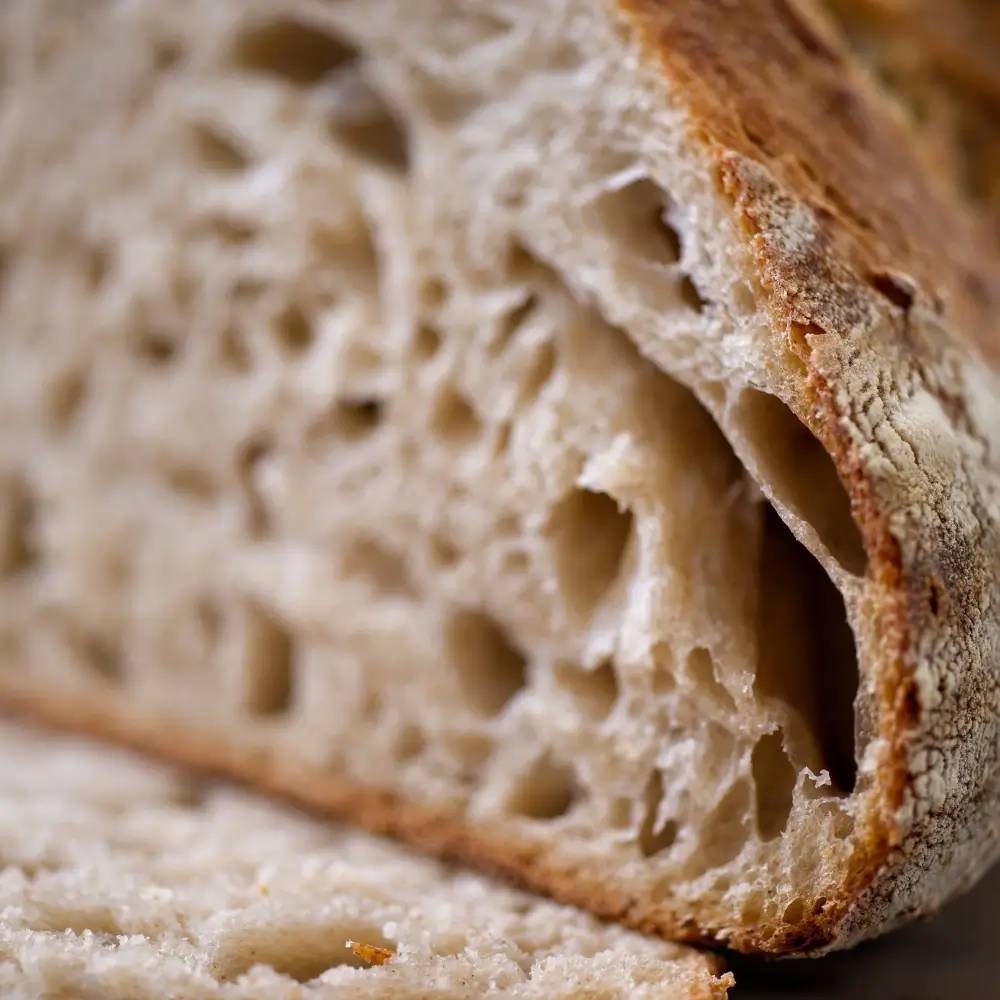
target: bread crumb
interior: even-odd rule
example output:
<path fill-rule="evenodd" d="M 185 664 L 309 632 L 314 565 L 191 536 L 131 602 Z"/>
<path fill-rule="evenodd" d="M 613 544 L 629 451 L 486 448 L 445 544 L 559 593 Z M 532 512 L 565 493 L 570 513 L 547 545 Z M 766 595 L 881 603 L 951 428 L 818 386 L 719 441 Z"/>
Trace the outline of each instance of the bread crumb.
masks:
<path fill-rule="evenodd" d="M 383 965 L 395 954 L 392 950 L 363 943 L 348 940 L 346 943 L 355 955 L 371 965 Z"/>

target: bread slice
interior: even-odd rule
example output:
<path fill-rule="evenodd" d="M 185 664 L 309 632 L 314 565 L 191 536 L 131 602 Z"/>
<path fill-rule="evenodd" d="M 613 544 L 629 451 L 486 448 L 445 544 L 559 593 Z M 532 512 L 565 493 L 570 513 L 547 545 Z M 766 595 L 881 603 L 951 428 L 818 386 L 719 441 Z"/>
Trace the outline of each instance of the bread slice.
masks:
<path fill-rule="evenodd" d="M 998 536 L 998 267 L 963 195 L 926 162 L 913 129 L 821 11 L 784 1 L 412 0 L 92 0 L 88 5 L 8 0 L 1 13 L 7 83 L 0 109 L 0 243 L 7 248 L 0 320 L 0 440 L 5 518 L 0 613 L 0 700 L 12 710 L 240 779 L 658 934 L 778 954 L 846 946 L 934 908 L 976 879 L 998 852 Z"/>
<path fill-rule="evenodd" d="M 76 1000 L 262 1000 L 394 998 L 550 998 L 724 1000 L 733 977 L 715 975 L 718 960 L 686 947 L 653 941 L 573 910 L 462 874 L 360 833 L 327 827 L 227 790 L 200 788 L 172 774 L 75 740 L 41 740 L 7 725 L 0 732 L 0 753 L 20 763 L 0 774 L 0 988 L 6 998 L 72 997 Z"/>

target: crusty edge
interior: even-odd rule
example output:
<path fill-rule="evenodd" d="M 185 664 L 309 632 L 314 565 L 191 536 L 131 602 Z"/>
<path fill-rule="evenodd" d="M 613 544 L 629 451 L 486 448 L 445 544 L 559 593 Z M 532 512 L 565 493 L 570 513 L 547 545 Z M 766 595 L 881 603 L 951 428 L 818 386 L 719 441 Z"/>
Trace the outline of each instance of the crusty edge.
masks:
<path fill-rule="evenodd" d="M 863 706 L 872 715 L 878 750 L 874 773 L 856 799 L 854 851 L 842 882 L 821 901 L 808 901 L 796 926 L 773 924 L 734 931 L 734 946 L 778 953 L 820 952 L 843 947 L 934 909 L 980 875 L 1000 849 L 994 832 L 1000 820 L 996 668 L 1000 647 L 1000 533 L 994 516 L 1000 476 L 990 457 L 990 441 L 972 416 L 975 392 L 955 377 L 957 359 L 997 361 L 1000 265 L 956 195 L 924 168 L 911 134 L 839 39 L 796 0 L 680 0 L 609 0 L 638 46 L 644 66 L 664 84 L 664 99 L 684 109 L 698 134 L 704 156 L 744 238 L 775 339 L 785 345 L 794 377 L 781 394 L 833 457 L 868 551 L 865 619 L 871 634 Z M 909 451 L 905 473 L 884 474 L 891 456 L 861 423 L 869 419 L 862 396 L 874 394 L 885 428 Z M 939 415 L 921 415 L 924 457 L 918 459 L 907 438 L 897 377 Z M 932 486 L 936 493 L 935 519 L 919 519 Z M 941 419 L 951 424 L 943 439 L 935 439 Z"/>

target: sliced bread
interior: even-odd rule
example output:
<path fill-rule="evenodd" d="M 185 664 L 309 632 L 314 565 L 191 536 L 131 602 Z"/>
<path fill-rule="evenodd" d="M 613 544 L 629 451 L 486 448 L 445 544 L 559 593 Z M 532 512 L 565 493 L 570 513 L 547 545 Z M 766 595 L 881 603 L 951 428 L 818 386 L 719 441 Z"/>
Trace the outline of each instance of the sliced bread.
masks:
<path fill-rule="evenodd" d="M 776 953 L 817 952 L 850 944 L 935 908 L 978 877 L 999 851 L 1000 412 L 999 267 L 964 194 L 927 160 L 917 133 L 830 17 L 792 0 L 212 0 L 9 0 L 0 7 L 0 247 L 0 701 L 12 710 L 243 780 L 657 934 Z"/>
<path fill-rule="evenodd" d="M 0 770 L 0 995 L 11 1000 L 276 1000 L 361 1000 L 365 998 L 468 1000 L 475 997 L 616 1000 L 723 1000 L 732 977 L 716 975 L 718 961 L 686 947 L 653 941 L 567 908 L 458 873 L 363 834 L 325 826 L 225 789 L 199 788 L 179 776 L 75 739 L 40 739 L 8 725 L 0 728 L 0 755 L 19 764 Z"/>

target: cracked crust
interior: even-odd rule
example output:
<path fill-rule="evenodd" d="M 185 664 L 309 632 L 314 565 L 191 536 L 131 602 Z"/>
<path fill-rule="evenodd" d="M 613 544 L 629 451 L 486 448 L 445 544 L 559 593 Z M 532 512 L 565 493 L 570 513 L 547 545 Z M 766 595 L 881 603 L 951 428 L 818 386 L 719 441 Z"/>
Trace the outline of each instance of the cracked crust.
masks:
<path fill-rule="evenodd" d="M 983 362 L 1000 363 L 995 317 L 1000 306 L 1000 269 L 956 195 L 922 165 L 904 123 L 856 64 L 827 22 L 791 0 L 684 0 L 617 0 L 617 13 L 643 46 L 649 70 L 665 83 L 665 96 L 699 123 L 705 158 L 731 208 L 764 291 L 773 330 L 787 342 L 788 370 L 797 373 L 785 387 L 799 415 L 834 456 L 870 558 L 867 579 L 850 596 L 861 608 L 864 678 L 858 703 L 874 765 L 858 794 L 860 843 L 838 897 L 809 903 L 797 924 L 727 927 L 721 911 L 685 912 L 680 905 L 627 897 L 602 881 L 600 874 L 557 861 L 547 848 L 456 819 L 454 813 L 407 803 L 227 739 L 171 726 L 116 699 L 72 702 L 8 680 L 0 688 L 0 704 L 58 727 L 85 731 L 188 765 L 244 781 L 324 813 L 340 815 L 434 853 L 484 867 L 638 928 L 687 941 L 725 941 L 738 949 L 780 953 L 814 953 L 850 944 L 938 906 L 974 881 L 996 855 L 994 830 L 1000 822 L 996 667 L 1000 661 L 1000 560 L 997 380 Z"/>

